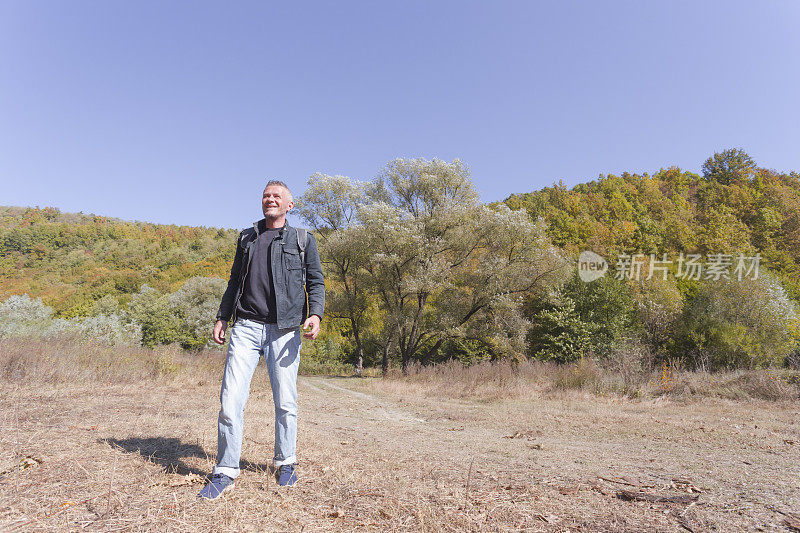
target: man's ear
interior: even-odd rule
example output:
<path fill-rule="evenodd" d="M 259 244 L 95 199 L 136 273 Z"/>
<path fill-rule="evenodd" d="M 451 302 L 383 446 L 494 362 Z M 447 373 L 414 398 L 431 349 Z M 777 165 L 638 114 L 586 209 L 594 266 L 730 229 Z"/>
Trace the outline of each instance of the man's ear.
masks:
<path fill-rule="evenodd" d="M 293 201 L 289 201 L 287 205 L 287 212 L 292 210 L 294 206 Z"/>

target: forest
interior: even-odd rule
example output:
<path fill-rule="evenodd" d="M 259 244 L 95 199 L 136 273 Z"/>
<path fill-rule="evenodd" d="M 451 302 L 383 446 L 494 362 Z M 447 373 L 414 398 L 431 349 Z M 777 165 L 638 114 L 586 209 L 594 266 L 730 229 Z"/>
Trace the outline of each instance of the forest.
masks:
<path fill-rule="evenodd" d="M 322 337 L 303 347 L 308 358 L 348 363 L 356 368 L 426 365 L 456 360 L 467 364 L 489 360 L 574 362 L 587 358 L 619 366 L 654 367 L 665 363 L 704 370 L 798 365 L 800 330 L 796 306 L 800 298 L 800 175 L 759 167 L 743 149 L 734 148 L 710 155 L 698 174 L 671 167 L 649 174 L 604 175 L 568 189 L 561 181 L 538 191 L 511 195 L 501 203 L 481 204 L 467 165 L 458 160 L 398 159 L 390 162 L 370 181 L 318 173 L 309 178 L 305 192 L 295 199 L 294 215 L 317 236 L 326 276 L 327 307 Z M 176 343 L 190 351 L 209 346 L 209 334 L 232 261 L 238 230 L 149 224 L 82 214 L 62 213 L 56 208 L 0 207 L 0 303 L 3 313 L 0 336 L 50 336 L 70 331 L 108 343 L 153 346 Z M 732 271 L 681 277 L 679 257 L 732 258 L 759 258 L 758 268 L 742 278 Z M 580 253 L 589 249 L 610 263 L 608 274 L 585 282 L 575 266 Z M 641 259 L 643 273 L 660 261 L 662 275 L 613 275 L 622 257 Z"/>

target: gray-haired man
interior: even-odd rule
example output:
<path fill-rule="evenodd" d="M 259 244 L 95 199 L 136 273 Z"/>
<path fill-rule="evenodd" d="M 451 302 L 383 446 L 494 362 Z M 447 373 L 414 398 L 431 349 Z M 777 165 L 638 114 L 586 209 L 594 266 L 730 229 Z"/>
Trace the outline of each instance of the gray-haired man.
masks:
<path fill-rule="evenodd" d="M 275 407 L 275 436 L 274 461 L 278 483 L 282 485 L 292 485 L 298 480 L 294 466 L 296 462 L 297 400 L 297 374 L 301 344 L 300 324 L 307 331 L 301 336 L 313 339 L 318 336 L 324 308 L 324 280 L 314 235 L 292 227 L 286 222 L 286 215 L 293 207 L 292 195 L 285 183 L 271 180 L 263 191 L 262 204 L 264 218 L 240 233 L 230 278 L 217 315 L 212 338 L 219 344 L 224 343 L 229 318 L 233 315 L 233 324 L 220 395 L 221 405 L 218 422 L 218 454 L 211 480 L 197 496 L 213 500 L 234 486 L 234 480 L 239 473 L 244 411 L 253 373 L 261 355 L 265 356 Z"/>

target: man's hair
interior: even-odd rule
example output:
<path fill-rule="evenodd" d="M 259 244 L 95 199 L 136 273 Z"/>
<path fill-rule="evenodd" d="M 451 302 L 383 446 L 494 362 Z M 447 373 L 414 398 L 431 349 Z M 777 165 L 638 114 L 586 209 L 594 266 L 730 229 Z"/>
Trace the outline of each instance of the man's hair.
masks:
<path fill-rule="evenodd" d="M 288 194 L 288 198 L 290 202 L 293 202 L 293 197 L 291 192 L 288 186 L 285 182 L 278 180 L 269 180 L 266 185 L 265 189 L 270 186 L 274 186 L 273 185 L 282 187 L 286 190 Z"/>

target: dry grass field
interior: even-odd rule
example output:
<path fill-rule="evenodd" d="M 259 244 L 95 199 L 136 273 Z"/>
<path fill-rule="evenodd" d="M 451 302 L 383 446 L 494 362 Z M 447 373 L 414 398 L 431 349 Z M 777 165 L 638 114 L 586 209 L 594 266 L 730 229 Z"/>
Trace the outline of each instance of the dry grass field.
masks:
<path fill-rule="evenodd" d="M 740 384 L 756 379 L 733 376 L 716 389 L 706 382 L 703 394 L 640 394 L 635 398 L 599 389 L 559 387 L 584 369 L 559 370 L 543 366 L 511 371 L 510 367 L 424 370 L 407 378 L 300 377 L 299 484 L 292 488 L 278 488 L 268 466 L 272 448 L 272 401 L 265 369 L 257 369 L 247 410 L 242 473 L 233 492 L 216 502 L 200 502 L 195 497 L 214 462 L 221 353 L 188 355 L 175 351 L 117 350 L 92 344 L 0 341 L 0 400 L 0 531 L 315 531 L 319 530 L 510 531 L 789 531 L 793 513 L 800 513 L 800 409 L 796 387 L 777 379 L 763 399 L 753 399 Z M 674 378 L 678 387 L 690 388 L 711 377 Z"/>

